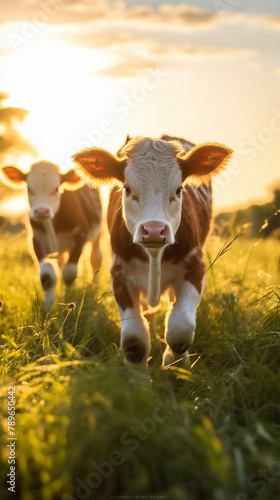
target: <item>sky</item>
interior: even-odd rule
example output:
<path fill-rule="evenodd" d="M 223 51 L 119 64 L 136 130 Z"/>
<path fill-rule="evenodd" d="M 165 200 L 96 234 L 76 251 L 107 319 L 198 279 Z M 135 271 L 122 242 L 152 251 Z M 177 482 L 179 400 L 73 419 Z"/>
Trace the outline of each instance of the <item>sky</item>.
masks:
<path fill-rule="evenodd" d="M 272 197 L 271 188 L 280 184 L 280 2 L 275 0 L 199 0 L 191 2 L 147 0 L 110 1 L 106 0 L 2 0 L 0 28 L 0 90 L 8 92 L 11 96 L 7 104 L 29 109 L 29 114 L 20 131 L 37 146 L 39 156 L 59 163 L 64 171 L 71 167 L 71 155 L 85 147 L 98 146 L 115 153 L 125 140 L 126 135 L 157 137 L 164 133 L 200 143 L 211 141 L 223 143 L 235 151 L 234 157 L 227 170 L 214 181 L 215 211 L 245 205 L 253 201 L 260 203 Z M 5 160 L 27 170 L 33 159 L 25 155 L 19 158 L 9 157 Z"/>

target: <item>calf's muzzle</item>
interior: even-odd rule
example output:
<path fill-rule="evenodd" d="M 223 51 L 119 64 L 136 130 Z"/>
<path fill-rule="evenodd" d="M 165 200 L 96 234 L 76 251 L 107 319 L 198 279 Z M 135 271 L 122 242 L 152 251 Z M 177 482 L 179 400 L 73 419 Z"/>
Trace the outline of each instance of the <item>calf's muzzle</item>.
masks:
<path fill-rule="evenodd" d="M 134 243 L 139 243 L 146 247 L 154 247 L 161 246 L 174 243 L 174 238 L 169 224 L 161 221 L 147 221 L 139 224 L 136 230 L 134 238 Z"/>
<path fill-rule="evenodd" d="M 51 216 L 50 209 L 46 207 L 35 207 L 33 211 L 33 216 L 34 218 L 43 219 L 48 218 Z"/>

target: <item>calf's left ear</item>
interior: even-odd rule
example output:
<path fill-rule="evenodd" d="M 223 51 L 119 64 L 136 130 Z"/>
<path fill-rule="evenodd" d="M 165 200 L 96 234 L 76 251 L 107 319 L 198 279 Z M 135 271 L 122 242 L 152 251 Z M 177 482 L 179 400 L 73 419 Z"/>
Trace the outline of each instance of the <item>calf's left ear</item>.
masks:
<path fill-rule="evenodd" d="M 231 149 L 221 144 L 215 143 L 205 143 L 207 144 L 198 145 L 193 148 L 182 157 L 177 158 L 179 164 L 182 171 L 182 177 L 183 183 L 189 181 L 196 184 L 207 183 L 210 181 L 211 177 L 220 173 L 225 167 L 231 158 L 233 153 Z"/>
<path fill-rule="evenodd" d="M 21 188 L 24 184 L 26 181 L 27 174 L 21 171 L 21 170 L 14 166 L 6 166 L 1 168 L 2 178 L 6 185 L 7 184 L 13 187 L 17 188 Z"/>
<path fill-rule="evenodd" d="M 61 181 L 62 189 L 71 190 L 75 190 L 81 187 L 84 183 L 80 176 L 76 173 L 74 169 L 70 169 L 67 173 L 63 174 L 61 174 Z"/>

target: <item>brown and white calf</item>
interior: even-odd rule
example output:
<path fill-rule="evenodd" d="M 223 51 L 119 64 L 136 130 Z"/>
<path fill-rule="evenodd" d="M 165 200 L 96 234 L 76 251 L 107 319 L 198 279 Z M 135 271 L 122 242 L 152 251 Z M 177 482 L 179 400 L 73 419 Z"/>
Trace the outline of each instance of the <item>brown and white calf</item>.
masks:
<path fill-rule="evenodd" d="M 160 295 L 169 288 L 177 299 L 167 314 L 165 335 L 167 346 L 164 355 L 164 365 L 177 361 L 182 366 L 189 366 L 187 351 L 194 338 L 196 323 L 196 312 L 202 291 L 204 271 L 203 248 L 210 227 L 212 207 L 212 201 L 210 181 L 212 176 L 221 171 L 233 153 L 228 147 L 214 143 L 208 143 L 196 146 L 182 139 L 176 140 L 168 136 L 162 136 L 162 139 L 138 138 L 130 140 L 121 151 L 118 158 L 106 151 L 98 148 L 90 148 L 73 155 L 78 174 L 94 187 L 105 181 L 116 181 L 119 187 L 114 187 L 111 193 L 108 209 L 108 223 L 113 254 L 113 262 L 111 270 L 113 288 L 121 319 L 121 345 L 128 361 L 146 364 L 150 350 L 150 337 L 147 320 L 141 315 L 140 294 L 146 295 L 150 305 L 155 306 L 159 303 Z"/>
<path fill-rule="evenodd" d="M 57 165 L 48 161 L 39 161 L 32 164 L 29 172 L 25 173 L 13 166 L 7 166 L 2 168 L 4 180 L 14 187 L 19 187 L 27 183 L 29 204 L 31 209 L 29 214 L 33 240 L 33 247 L 40 266 L 40 278 L 42 287 L 45 293 L 45 305 L 48 310 L 54 301 L 57 278 L 52 259 L 49 259 L 50 254 L 56 254 L 59 266 L 62 270 L 62 276 L 66 285 L 70 285 L 77 277 L 78 261 L 86 242 L 92 241 L 91 263 L 94 273 L 100 268 L 101 260 L 101 255 L 99 247 L 99 242 L 101 223 L 101 204 L 98 191 L 85 186 L 81 187 L 82 182 L 73 169 L 65 174 L 61 174 Z"/>

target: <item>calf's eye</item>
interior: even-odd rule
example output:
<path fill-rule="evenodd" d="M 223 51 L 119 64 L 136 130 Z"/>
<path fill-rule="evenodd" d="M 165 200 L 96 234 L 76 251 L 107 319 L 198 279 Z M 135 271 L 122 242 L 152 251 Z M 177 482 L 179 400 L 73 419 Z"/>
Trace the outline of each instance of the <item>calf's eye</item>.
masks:
<path fill-rule="evenodd" d="M 176 196 L 180 196 L 183 189 L 183 186 L 179 186 L 177 190 L 176 191 Z"/>
<path fill-rule="evenodd" d="M 131 188 L 129 186 L 125 184 L 124 187 L 124 188 L 126 195 L 130 195 L 131 193 Z"/>

